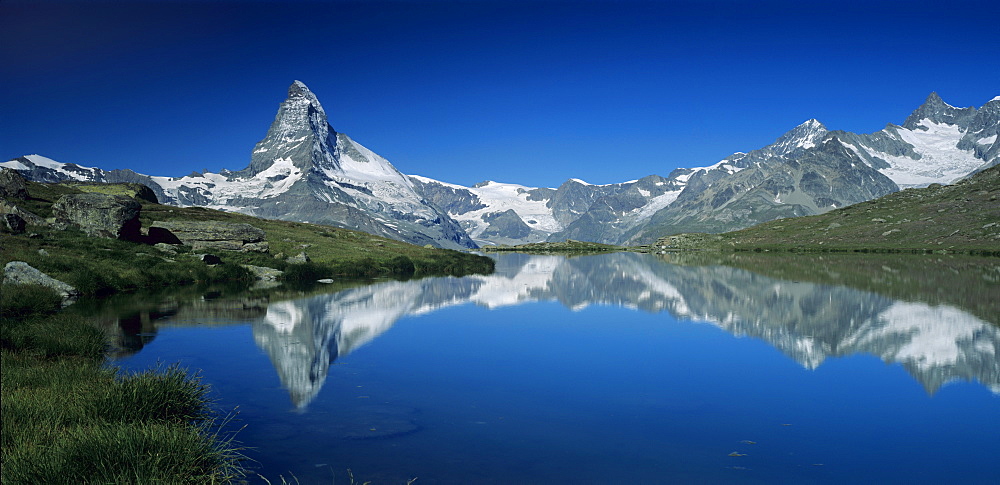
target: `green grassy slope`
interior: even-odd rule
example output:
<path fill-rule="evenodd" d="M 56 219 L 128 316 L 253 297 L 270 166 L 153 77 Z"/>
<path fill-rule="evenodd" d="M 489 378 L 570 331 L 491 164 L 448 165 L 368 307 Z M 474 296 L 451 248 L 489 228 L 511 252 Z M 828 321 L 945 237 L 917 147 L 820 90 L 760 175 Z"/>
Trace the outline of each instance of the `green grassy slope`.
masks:
<path fill-rule="evenodd" d="M 24 261 L 53 277 L 75 285 L 82 284 L 84 293 L 101 294 L 122 290 L 220 278 L 210 272 L 230 271 L 229 279 L 245 278 L 236 268 L 241 264 L 271 267 L 281 270 L 304 269 L 309 277 L 367 276 L 392 275 L 400 276 L 481 273 L 490 273 L 494 267 L 492 259 L 458 251 L 421 247 L 356 231 L 320 225 L 261 219 L 245 215 L 195 207 L 183 208 L 162 205 L 139 199 L 143 206 L 140 219 L 144 228 L 156 221 L 218 221 L 249 224 L 264 230 L 271 249 L 269 254 L 216 251 L 225 263 L 233 263 L 228 269 L 206 268 L 195 260 L 189 249 L 181 247 L 178 255 L 169 255 L 145 244 L 98 238 L 90 238 L 75 230 L 60 231 L 41 226 L 29 226 L 27 233 L 20 235 L 0 234 L 0 265 L 15 260 Z M 81 187 L 65 184 L 43 184 L 28 182 L 29 201 L 9 201 L 44 218 L 51 217 L 51 205 L 62 195 L 81 191 Z M 313 262 L 305 268 L 292 267 L 283 258 L 305 252 Z M 98 286 L 90 292 L 87 287 Z"/>
<path fill-rule="evenodd" d="M 820 215 L 776 220 L 745 229 L 717 235 L 693 235 L 661 239 L 656 245 L 680 247 L 747 250 L 868 251 L 944 251 L 986 254 L 1000 254 L 1000 166 L 996 166 L 955 184 L 946 186 L 936 184 L 926 188 L 904 190 L 880 198 L 831 211 Z"/>

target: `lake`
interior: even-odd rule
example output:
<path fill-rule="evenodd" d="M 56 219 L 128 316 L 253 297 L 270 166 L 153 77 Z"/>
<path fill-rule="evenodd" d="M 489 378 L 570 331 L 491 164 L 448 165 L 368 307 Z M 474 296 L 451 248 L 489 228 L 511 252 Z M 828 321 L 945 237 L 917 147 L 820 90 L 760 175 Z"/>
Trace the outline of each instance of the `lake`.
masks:
<path fill-rule="evenodd" d="M 591 256 L 500 254 L 495 275 L 393 281 L 315 292 L 262 292 L 231 296 L 213 293 L 179 297 L 105 320 L 119 348 L 114 364 L 133 371 L 178 362 L 210 383 L 220 414 L 236 413 L 230 425 L 255 461 L 250 483 L 281 483 L 350 483 L 349 469 L 357 483 L 417 484 L 648 483 L 997 483 L 1000 467 L 1000 261 L 925 256 L 871 257 L 856 256 L 664 255 L 617 253 Z"/>

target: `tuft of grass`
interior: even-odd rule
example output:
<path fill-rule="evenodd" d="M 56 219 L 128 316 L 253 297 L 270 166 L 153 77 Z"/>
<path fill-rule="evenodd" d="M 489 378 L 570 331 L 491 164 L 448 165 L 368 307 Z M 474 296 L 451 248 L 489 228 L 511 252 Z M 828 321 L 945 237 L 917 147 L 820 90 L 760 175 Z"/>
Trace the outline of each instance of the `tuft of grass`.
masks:
<path fill-rule="evenodd" d="M 53 313 L 60 308 L 62 299 L 60 295 L 52 289 L 39 285 L 1 285 L 0 290 L 0 314 L 12 318 L 22 318 L 28 315 L 40 313 L 44 314 Z"/>

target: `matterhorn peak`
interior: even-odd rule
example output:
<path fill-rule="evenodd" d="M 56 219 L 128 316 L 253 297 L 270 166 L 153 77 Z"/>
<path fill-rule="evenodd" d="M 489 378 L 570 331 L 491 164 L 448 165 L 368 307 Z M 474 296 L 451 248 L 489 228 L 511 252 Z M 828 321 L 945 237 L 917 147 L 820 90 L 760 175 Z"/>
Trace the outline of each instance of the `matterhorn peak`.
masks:
<path fill-rule="evenodd" d="M 288 92 L 288 98 L 285 103 L 291 102 L 294 100 L 301 100 L 307 102 L 312 108 L 325 116 L 325 112 L 316 95 L 310 90 L 306 84 L 296 79 L 289 87 Z"/>
<path fill-rule="evenodd" d="M 327 116 L 317 97 L 303 82 L 296 80 L 289 86 L 287 98 L 280 104 L 279 109 L 265 137 L 255 146 L 251 158 L 251 165 L 243 172 L 252 176 L 271 168 L 277 160 L 288 160 L 296 167 L 304 171 L 317 167 L 336 168 L 336 133 L 328 123 Z"/>

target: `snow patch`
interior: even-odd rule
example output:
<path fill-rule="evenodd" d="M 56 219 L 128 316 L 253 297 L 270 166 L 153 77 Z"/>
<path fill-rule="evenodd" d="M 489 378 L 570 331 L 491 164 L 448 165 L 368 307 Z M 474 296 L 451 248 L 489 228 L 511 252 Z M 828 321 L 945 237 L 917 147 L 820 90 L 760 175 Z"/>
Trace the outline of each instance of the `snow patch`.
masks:
<path fill-rule="evenodd" d="M 927 130 L 910 130 L 898 127 L 891 130 L 882 130 L 885 134 L 909 144 L 920 157 L 916 160 L 907 156 L 890 154 L 878 151 L 866 146 L 860 147 L 846 142 L 842 143 L 864 159 L 865 155 L 874 156 L 886 161 L 891 166 L 879 170 L 902 188 L 921 187 L 934 183 L 949 184 L 963 177 L 983 164 L 983 160 L 976 158 L 972 150 L 958 150 L 957 145 L 964 135 L 959 126 L 935 122 L 925 118 L 917 123 Z"/>

